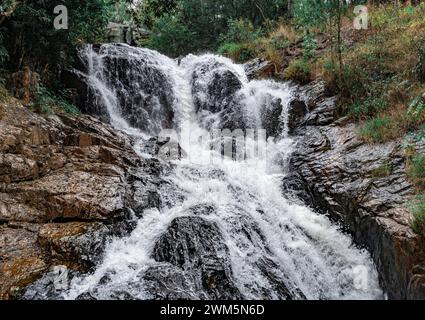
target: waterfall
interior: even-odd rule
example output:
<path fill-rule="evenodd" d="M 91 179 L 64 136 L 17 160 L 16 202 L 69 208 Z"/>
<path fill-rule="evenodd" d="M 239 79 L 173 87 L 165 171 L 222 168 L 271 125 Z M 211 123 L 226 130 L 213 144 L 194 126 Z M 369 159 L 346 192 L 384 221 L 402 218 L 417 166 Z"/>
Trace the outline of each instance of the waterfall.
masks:
<path fill-rule="evenodd" d="M 384 296 L 379 286 L 377 272 L 368 252 L 356 247 L 349 236 L 340 231 L 339 227 L 324 216 L 307 207 L 289 201 L 281 189 L 281 182 L 286 172 L 286 163 L 295 142 L 288 136 L 288 105 L 293 94 L 288 84 L 265 80 L 249 81 L 242 66 L 235 64 L 229 59 L 210 54 L 198 56 L 190 55 L 178 62 L 151 50 L 121 45 L 102 45 L 100 49 L 86 48 L 84 54 L 94 103 L 107 112 L 114 126 L 136 137 L 141 143 L 165 129 L 175 129 L 180 138 L 188 134 L 189 139 L 181 139 L 180 143 L 187 156 L 173 162 L 173 171 L 163 177 L 167 187 L 160 188 L 162 204 L 159 208 L 146 210 L 141 214 L 134 231 L 127 237 L 114 239 L 107 247 L 103 260 L 91 274 L 75 278 L 63 296 L 68 299 L 89 297 L 103 299 L 378 299 Z M 241 130 L 266 129 L 266 155 L 259 156 L 258 132 L 245 136 L 245 146 L 257 146 L 236 161 L 231 155 L 222 157 L 221 148 L 211 148 L 211 141 L 200 137 L 211 137 L 211 132 L 222 129 Z"/>

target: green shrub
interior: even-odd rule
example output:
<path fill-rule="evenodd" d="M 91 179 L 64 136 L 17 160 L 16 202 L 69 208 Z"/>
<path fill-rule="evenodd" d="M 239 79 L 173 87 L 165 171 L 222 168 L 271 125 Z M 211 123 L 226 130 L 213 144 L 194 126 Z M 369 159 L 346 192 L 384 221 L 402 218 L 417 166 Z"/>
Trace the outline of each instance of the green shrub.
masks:
<path fill-rule="evenodd" d="M 374 118 L 367 121 L 363 125 L 360 130 L 360 136 L 368 142 L 382 143 L 389 140 L 394 137 L 396 133 L 394 120 L 388 116 L 383 118 Z"/>
<path fill-rule="evenodd" d="M 385 110 L 387 107 L 387 102 L 383 98 L 379 97 L 367 97 L 369 98 L 356 100 L 352 105 L 350 105 L 347 111 L 348 115 L 357 118 L 362 118 L 376 114 L 378 112 Z"/>
<path fill-rule="evenodd" d="M 219 54 L 227 56 L 238 62 L 245 62 L 251 59 L 255 58 L 256 54 L 254 50 L 248 45 L 247 44 L 231 43 L 226 43 L 219 47 L 218 52 Z"/>
<path fill-rule="evenodd" d="M 370 80 L 365 70 L 355 65 L 344 65 L 341 72 L 341 79 L 338 84 L 337 88 L 342 97 L 354 100 L 366 96 L 371 88 Z M 334 71 L 337 72 L 336 66 L 334 66 Z"/>
<path fill-rule="evenodd" d="M 419 95 L 410 103 L 409 108 L 407 112 L 407 115 L 415 120 L 419 120 L 422 116 L 423 118 L 423 113 L 425 109 L 425 93 L 421 95 Z"/>
<path fill-rule="evenodd" d="M 416 186 L 421 188 L 425 186 L 425 156 L 423 155 L 419 155 L 417 154 L 412 157 L 409 162 L 407 172 L 409 177 Z"/>
<path fill-rule="evenodd" d="M 37 96 L 35 103 L 36 108 L 42 113 L 53 114 L 55 109 L 58 109 L 63 112 L 70 114 L 79 114 L 80 112 L 77 107 L 70 103 L 64 98 L 68 95 L 65 91 L 61 93 L 64 97 L 59 97 L 54 94 L 44 87 L 40 87 L 38 91 Z"/>
<path fill-rule="evenodd" d="M 177 57 L 181 55 L 187 54 L 194 50 L 196 45 L 194 41 L 195 36 L 194 32 L 190 31 L 186 25 L 184 24 L 175 16 L 166 14 L 155 21 L 150 38 L 145 44 L 148 47 L 152 48 L 172 57 Z"/>
<path fill-rule="evenodd" d="M 270 40 L 270 43 L 273 48 L 277 50 L 282 50 L 286 48 L 290 45 L 290 41 L 286 39 L 281 39 L 283 38 L 279 37 L 272 36 Z"/>
<path fill-rule="evenodd" d="M 220 35 L 219 40 L 220 43 L 247 43 L 252 42 L 259 38 L 262 34 L 261 29 L 256 29 L 252 23 L 252 22 L 246 19 L 230 19 L 228 22 L 228 29 L 226 33 Z"/>
<path fill-rule="evenodd" d="M 413 215 L 413 219 L 411 223 L 411 226 L 414 231 L 419 234 L 423 236 L 425 236 L 425 193 L 420 193 L 422 194 L 417 195 L 415 199 L 410 203 L 410 209 Z"/>
<path fill-rule="evenodd" d="M 315 57 L 316 56 L 317 44 L 315 35 L 309 33 L 305 35 L 303 41 L 303 55 L 305 59 L 311 59 Z"/>
<path fill-rule="evenodd" d="M 305 84 L 303 83 L 307 83 L 312 80 L 312 75 L 310 63 L 304 59 L 295 59 L 297 60 L 292 60 L 289 65 L 285 70 L 284 72 L 284 76 L 288 79 L 296 81 Z"/>

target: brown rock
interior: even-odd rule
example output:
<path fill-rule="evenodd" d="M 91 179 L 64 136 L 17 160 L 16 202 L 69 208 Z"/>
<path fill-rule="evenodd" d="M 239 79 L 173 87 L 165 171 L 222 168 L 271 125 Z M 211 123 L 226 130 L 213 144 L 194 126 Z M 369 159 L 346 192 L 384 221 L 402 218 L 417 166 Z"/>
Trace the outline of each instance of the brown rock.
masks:
<path fill-rule="evenodd" d="M 14 229 L 0 226 L 0 299 L 6 299 L 10 298 L 22 288 L 35 280 L 47 269 L 47 265 L 43 258 L 42 252 L 37 243 L 37 234 L 23 229 Z"/>
<path fill-rule="evenodd" d="M 90 135 L 86 134 L 81 134 L 79 137 L 79 146 L 82 147 L 87 147 L 92 145 L 92 137 Z"/>
<path fill-rule="evenodd" d="M 131 139 L 98 120 L 88 116 L 73 117 L 65 115 L 42 116 L 34 113 L 12 99 L 2 106 L 2 116 L 0 124 L 0 299 L 14 298 L 27 285 L 41 276 L 54 265 L 64 265 L 77 271 L 88 271 L 101 258 L 105 244 L 111 235 L 128 233 L 134 227 L 130 210 L 140 215 L 144 209 L 159 205 L 159 201 L 152 201 L 157 191 L 159 175 L 158 162 L 142 159 L 134 152 Z M 135 185 L 143 188 L 148 197 L 139 197 Z"/>

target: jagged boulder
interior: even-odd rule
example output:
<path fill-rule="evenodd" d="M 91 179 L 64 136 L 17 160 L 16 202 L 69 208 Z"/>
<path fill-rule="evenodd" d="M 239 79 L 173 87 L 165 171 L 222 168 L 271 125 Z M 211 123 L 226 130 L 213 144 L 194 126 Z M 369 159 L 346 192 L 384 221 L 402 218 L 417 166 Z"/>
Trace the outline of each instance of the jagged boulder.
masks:
<path fill-rule="evenodd" d="M 194 98 L 194 101 L 197 112 L 204 111 L 215 114 L 226 108 L 233 100 L 237 91 L 242 88 L 242 83 L 237 75 L 231 70 L 227 69 L 225 65 L 216 61 L 208 61 L 195 66 L 192 76 L 192 90 Z"/>
<path fill-rule="evenodd" d="M 255 79 L 270 78 L 274 76 L 276 72 L 276 66 L 271 62 L 260 58 L 256 58 L 244 64 L 244 68 L 247 76 L 249 80 Z"/>
<path fill-rule="evenodd" d="M 233 281 L 230 259 L 228 249 L 217 225 L 200 217 L 186 217 L 176 218 L 157 242 L 152 255 L 156 261 L 167 263 L 169 267 L 164 266 L 162 272 L 149 272 L 145 278 L 149 278 L 150 282 L 160 283 L 159 286 L 151 285 L 153 292 L 157 292 L 156 296 L 169 292 L 162 298 L 188 298 L 188 296 L 179 292 L 196 294 L 197 299 L 237 299 L 242 297 Z M 161 290 L 160 287 L 166 287 L 167 291 Z M 183 282 L 177 279 L 186 279 Z"/>

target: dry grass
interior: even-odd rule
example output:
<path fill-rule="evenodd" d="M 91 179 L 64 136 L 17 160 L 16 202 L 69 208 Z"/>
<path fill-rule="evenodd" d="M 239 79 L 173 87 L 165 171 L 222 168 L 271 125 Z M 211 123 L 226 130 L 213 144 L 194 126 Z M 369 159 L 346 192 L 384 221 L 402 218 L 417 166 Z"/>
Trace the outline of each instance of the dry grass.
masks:
<path fill-rule="evenodd" d="M 268 38 L 271 39 L 277 39 L 286 40 L 291 43 L 293 43 L 299 40 L 300 39 L 300 35 L 292 26 L 285 24 L 280 24 L 276 30 L 270 33 Z"/>

